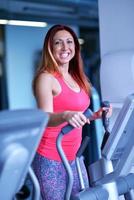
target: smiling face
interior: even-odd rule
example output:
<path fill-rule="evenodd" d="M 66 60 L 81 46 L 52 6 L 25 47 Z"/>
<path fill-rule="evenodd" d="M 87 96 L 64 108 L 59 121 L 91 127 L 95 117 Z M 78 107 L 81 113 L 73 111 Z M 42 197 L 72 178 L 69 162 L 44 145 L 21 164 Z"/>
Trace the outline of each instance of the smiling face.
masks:
<path fill-rule="evenodd" d="M 62 31 L 59 31 L 54 35 L 53 40 L 53 55 L 58 64 L 61 65 L 69 63 L 70 60 L 74 57 L 75 53 L 75 45 L 74 40 L 72 36 L 69 32 L 65 30 L 60 30 Z"/>

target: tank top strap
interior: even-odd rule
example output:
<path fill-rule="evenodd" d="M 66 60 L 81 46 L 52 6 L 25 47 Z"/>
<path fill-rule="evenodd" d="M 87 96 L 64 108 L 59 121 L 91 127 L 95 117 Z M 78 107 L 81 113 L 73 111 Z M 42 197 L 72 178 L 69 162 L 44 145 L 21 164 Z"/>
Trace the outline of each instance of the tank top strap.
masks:
<path fill-rule="evenodd" d="M 84 90 L 80 88 L 80 91 L 76 92 L 78 91 L 75 91 L 70 87 L 69 86 L 64 80 L 62 76 L 58 75 L 54 75 L 54 76 L 58 81 L 62 89 L 62 90 L 72 92 L 70 93 L 74 93 L 78 94 L 82 92 L 83 90 L 84 92 Z"/>
<path fill-rule="evenodd" d="M 55 74 L 54 76 L 58 81 L 61 86 L 62 90 L 65 86 L 66 89 L 67 86 L 64 81 L 61 75 Z"/>

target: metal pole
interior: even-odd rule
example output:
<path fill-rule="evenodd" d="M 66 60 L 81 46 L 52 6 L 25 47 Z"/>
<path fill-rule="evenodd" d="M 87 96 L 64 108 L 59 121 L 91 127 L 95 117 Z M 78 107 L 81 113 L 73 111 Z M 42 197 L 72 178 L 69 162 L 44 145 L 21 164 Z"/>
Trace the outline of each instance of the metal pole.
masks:
<path fill-rule="evenodd" d="M 32 168 L 30 166 L 28 173 L 29 171 L 29 175 L 31 180 L 33 184 L 33 188 L 34 186 L 33 191 L 33 197 L 34 199 L 32 200 L 40 200 L 41 196 L 40 198 L 40 187 L 37 179 L 34 173 Z"/>

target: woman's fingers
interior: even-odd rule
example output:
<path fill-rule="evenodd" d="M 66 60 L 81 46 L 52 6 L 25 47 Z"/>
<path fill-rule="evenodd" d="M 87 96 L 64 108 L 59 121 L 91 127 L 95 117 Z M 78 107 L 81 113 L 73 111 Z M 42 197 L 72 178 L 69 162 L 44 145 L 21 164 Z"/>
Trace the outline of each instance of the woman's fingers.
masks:
<path fill-rule="evenodd" d="M 64 119 L 70 124 L 74 127 L 77 128 L 81 127 L 86 123 L 90 123 L 89 118 L 88 120 L 82 112 L 79 112 L 75 111 L 77 112 L 73 111 L 65 111 L 64 114 Z"/>
<path fill-rule="evenodd" d="M 82 114 L 84 113 L 79 112 L 75 112 L 75 114 L 74 112 L 72 116 L 69 120 L 69 122 L 72 126 L 77 127 L 78 127 L 78 128 L 82 126 L 86 123 L 87 123 L 87 118 Z M 88 121 L 89 123 L 89 120 Z"/>
<path fill-rule="evenodd" d="M 111 117 L 112 113 L 112 105 L 110 103 L 110 107 L 105 107 L 101 108 L 104 109 L 102 110 L 107 112 L 106 116 L 109 117 Z"/>
<path fill-rule="evenodd" d="M 87 123 L 90 124 L 90 120 L 88 119 L 87 118 Z"/>
<path fill-rule="evenodd" d="M 103 106 L 102 111 L 106 111 L 107 115 L 106 113 L 106 117 L 110 118 L 112 114 L 112 105 L 110 103 L 110 107 L 104 107 Z"/>

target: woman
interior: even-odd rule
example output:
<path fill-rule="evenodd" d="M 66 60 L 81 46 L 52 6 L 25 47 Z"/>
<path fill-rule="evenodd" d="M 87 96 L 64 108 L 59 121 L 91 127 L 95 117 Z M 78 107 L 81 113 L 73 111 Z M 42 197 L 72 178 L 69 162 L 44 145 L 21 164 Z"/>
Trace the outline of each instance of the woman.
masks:
<path fill-rule="evenodd" d="M 45 38 L 42 54 L 42 58 L 41 65 L 37 72 L 33 83 L 35 96 L 37 101 L 38 108 L 39 108 L 48 113 L 50 118 L 46 129 L 40 143 L 33 163 L 33 167 L 40 184 L 41 193 L 43 200 L 64 200 L 64 196 L 66 188 L 66 173 L 62 162 L 58 154 L 56 147 L 56 138 L 62 127 L 69 123 L 75 128 L 70 133 L 64 136 L 62 146 L 69 161 L 74 175 L 74 182 L 72 191 L 72 195 L 78 192 L 80 188 L 78 176 L 75 163 L 75 159 L 76 153 L 81 143 L 82 135 L 82 127 L 86 122 L 90 123 L 88 119 L 83 115 L 83 111 L 89 107 L 90 103 L 90 96 L 91 86 L 87 78 L 84 74 L 79 43 L 77 37 L 71 28 L 64 25 L 56 25 L 51 27 Z M 81 160 L 81 167 L 86 187 L 88 187 L 88 180 L 86 171 L 83 163 Z M 101 117 L 102 113 L 106 108 L 102 108 L 93 115 L 93 120 Z"/>

